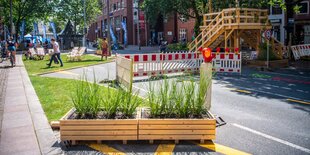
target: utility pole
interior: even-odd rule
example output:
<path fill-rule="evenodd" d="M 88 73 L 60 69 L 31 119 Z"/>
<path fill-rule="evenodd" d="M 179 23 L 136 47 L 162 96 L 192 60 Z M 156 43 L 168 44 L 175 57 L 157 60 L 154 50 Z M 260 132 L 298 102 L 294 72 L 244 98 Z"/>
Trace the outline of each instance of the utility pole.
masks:
<path fill-rule="evenodd" d="M 107 30 L 108 28 L 107 32 L 107 36 L 108 46 L 108 50 L 106 54 L 106 59 L 107 61 L 107 57 L 108 53 L 111 51 L 111 47 L 110 44 L 111 46 L 110 39 L 110 25 L 111 27 L 110 23 L 111 25 L 110 20 L 110 9 L 109 0 L 107 0 L 107 4 L 106 2 L 107 6 L 106 4 L 107 10 L 107 26 L 108 24 Z"/>
<path fill-rule="evenodd" d="M 140 4 L 140 0 L 136 0 L 138 1 L 137 4 L 137 14 L 138 18 L 137 23 L 137 37 L 139 50 L 141 50 L 140 35 L 140 23 L 139 25 L 140 19 L 140 7 L 139 9 Z"/>

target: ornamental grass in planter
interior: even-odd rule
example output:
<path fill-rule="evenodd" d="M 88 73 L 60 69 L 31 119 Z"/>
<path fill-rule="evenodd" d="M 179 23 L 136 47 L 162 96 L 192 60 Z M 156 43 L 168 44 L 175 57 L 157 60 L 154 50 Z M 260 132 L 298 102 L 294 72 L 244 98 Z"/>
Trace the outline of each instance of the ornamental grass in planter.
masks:
<path fill-rule="evenodd" d="M 105 88 L 97 84 L 95 79 L 93 83 L 89 83 L 85 75 L 81 81 L 77 81 L 75 89 L 71 97 L 74 105 L 74 109 L 67 113 L 60 121 L 60 129 L 61 141 L 70 140 L 74 142 L 77 140 L 95 140 L 99 141 L 104 140 L 121 140 L 125 143 L 129 140 L 137 140 L 137 127 L 138 121 L 136 118 L 136 108 L 140 105 L 141 101 L 137 94 L 133 94 L 124 90 L 117 90 L 110 87 Z"/>
<path fill-rule="evenodd" d="M 215 139 L 215 132 L 216 122 L 212 114 L 208 112 L 208 111 L 204 105 L 205 104 L 206 92 L 210 84 L 211 80 L 202 77 L 198 85 L 193 80 L 180 82 L 164 80 L 156 89 L 154 85 L 150 85 L 148 97 L 149 108 L 142 110 L 142 119 L 139 120 L 139 140 L 149 140 L 151 144 L 155 140 L 175 140 L 176 144 L 180 140 L 201 140 L 202 142 L 205 140 Z"/>

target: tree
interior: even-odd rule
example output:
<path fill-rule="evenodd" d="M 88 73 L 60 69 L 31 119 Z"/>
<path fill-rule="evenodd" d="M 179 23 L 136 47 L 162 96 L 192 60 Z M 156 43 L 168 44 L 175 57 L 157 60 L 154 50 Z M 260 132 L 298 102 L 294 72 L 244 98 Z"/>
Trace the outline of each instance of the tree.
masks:
<path fill-rule="evenodd" d="M 74 31 L 75 33 L 82 32 L 84 24 L 84 7 L 83 2 L 84 0 L 58 0 L 56 9 L 55 10 L 56 14 L 56 18 L 53 18 L 56 20 L 66 22 L 69 20 L 72 20 L 74 24 Z M 86 3 L 86 24 L 89 25 L 95 20 L 97 16 L 101 13 L 100 0 L 85 0 Z"/>
<path fill-rule="evenodd" d="M 39 0 L 12 0 L 12 12 L 13 22 L 15 26 L 16 34 L 19 34 L 19 28 L 23 20 L 25 20 L 27 24 L 27 29 L 29 32 L 29 25 L 33 23 L 35 21 L 42 20 L 46 20 L 51 12 L 53 11 L 53 1 Z M 0 6 L 3 6 L 3 11 L 5 15 L 4 17 L 5 17 L 4 23 L 10 27 L 10 0 L 0 0 Z"/>
<path fill-rule="evenodd" d="M 196 22 L 195 23 L 195 34 L 198 35 L 199 33 L 199 27 L 202 23 L 202 17 L 204 13 L 208 13 L 210 12 L 209 8 L 212 8 L 212 11 L 219 11 L 226 8 L 234 7 L 238 6 L 242 8 L 243 7 L 254 8 L 267 9 L 269 6 L 278 5 L 284 10 L 287 8 L 289 14 L 289 10 L 296 10 L 297 6 L 296 6 L 301 0 L 285 0 L 285 2 L 282 0 L 144 0 L 142 7 L 145 12 L 148 21 L 151 25 L 155 25 L 159 15 L 168 16 L 176 13 L 186 18 L 195 18 Z M 209 2 L 211 1 L 213 6 L 209 7 Z"/>
<path fill-rule="evenodd" d="M 195 18 L 196 22 L 195 23 L 195 29 L 196 35 L 198 34 L 199 30 L 199 26 L 201 25 L 202 21 L 202 17 L 204 13 L 206 13 L 210 12 L 209 9 L 209 0 L 144 0 L 142 7 L 146 14 L 147 19 L 151 24 L 155 24 L 157 19 L 159 15 L 168 16 L 175 13 L 182 16 L 186 18 Z M 240 0 L 237 4 L 241 7 L 262 8 L 266 8 L 269 0 Z M 218 11 L 227 8 L 236 6 L 236 0 L 222 0 L 224 1 L 213 0 L 212 6 L 213 10 Z"/>

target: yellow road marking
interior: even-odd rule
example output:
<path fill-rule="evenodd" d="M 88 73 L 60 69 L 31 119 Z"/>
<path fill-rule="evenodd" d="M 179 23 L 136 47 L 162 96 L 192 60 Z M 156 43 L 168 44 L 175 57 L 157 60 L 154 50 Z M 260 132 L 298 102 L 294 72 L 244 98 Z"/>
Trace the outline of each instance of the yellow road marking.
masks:
<path fill-rule="evenodd" d="M 244 90 L 234 89 L 236 90 L 232 90 L 234 91 L 248 94 L 251 94 L 252 92 Z"/>
<path fill-rule="evenodd" d="M 126 155 L 126 154 L 109 146 L 104 144 L 89 144 L 88 146 L 92 148 L 105 154 L 112 155 Z"/>
<path fill-rule="evenodd" d="M 159 146 L 158 146 L 156 151 L 154 155 L 172 155 L 173 153 L 174 147 L 175 149 L 175 144 L 159 144 Z"/>
<path fill-rule="evenodd" d="M 203 144 L 195 143 L 200 146 L 214 151 L 220 153 L 227 155 L 250 155 L 249 153 L 243 152 L 226 146 L 215 143 L 211 142 L 213 141 L 208 141 L 204 144 Z"/>
<path fill-rule="evenodd" d="M 287 101 L 295 102 L 303 104 L 310 104 L 310 102 L 308 102 L 297 100 L 291 99 L 287 99 Z"/>
<path fill-rule="evenodd" d="M 55 72 L 58 73 L 64 74 L 75 75 L 80 75 L 78 74 L 67 71 L 58 71 L 60 72 Z"/>

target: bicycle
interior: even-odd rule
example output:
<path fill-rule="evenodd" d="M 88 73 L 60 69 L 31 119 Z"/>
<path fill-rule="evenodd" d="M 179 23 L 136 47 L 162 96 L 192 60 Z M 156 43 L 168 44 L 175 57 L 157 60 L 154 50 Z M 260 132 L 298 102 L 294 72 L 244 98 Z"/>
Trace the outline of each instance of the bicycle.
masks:
<path fill-rule="evenodd" d="M 15 65 L 15 59 L 13 54 L 11 53 L 13 52 L 8 52 L 7 51 L 8 55 L 4 54 L 6 53 L 0 52 L 0 62 L 1 64 L 4 60 L 5 61 L 9 59 L 11 64 L 11 67 L 14 67 Z"/>
<path fill-rule="evenodd" d="M 15 59 L 13 54 L 11 53 L 13 52 L 9 52 L 9 58 L 11 63 L 11 67 L 14 67 L 15 65 Z"/>
<path fill-rule="evenodd" d="M 5 53 L 5 50 L 1 49 L 0 54 L 0 63 L 1 63 L 6 60 L 6 56 L 7 57 Z"/>

